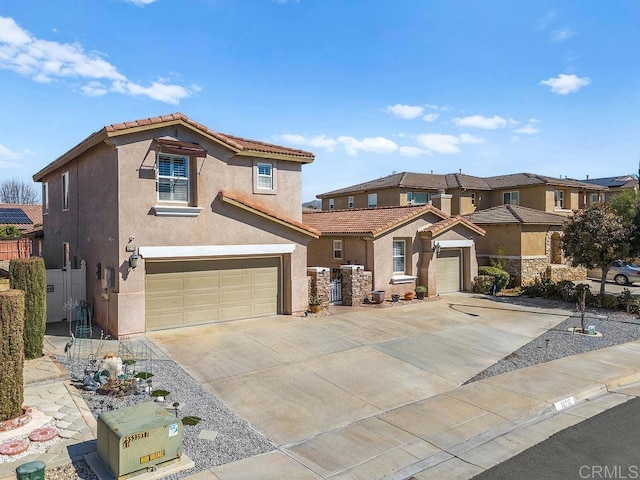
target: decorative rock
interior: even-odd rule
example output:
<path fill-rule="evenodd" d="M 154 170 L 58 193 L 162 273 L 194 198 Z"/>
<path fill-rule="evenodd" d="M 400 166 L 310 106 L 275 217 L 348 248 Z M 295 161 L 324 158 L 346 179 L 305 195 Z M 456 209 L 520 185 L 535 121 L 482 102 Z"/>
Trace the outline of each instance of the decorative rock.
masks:
<path fill-rule="evenodd" d="M 0 454 L 3 455 L 11 456 L 20 454 L 28 450 L 29 446 L 29 441 L 22 439 L 17 439 L 15 440 L 11 440 L 0 444 Z"/>
<path fill-rule="evenodd" d="M 29 440 L 36 442 L 43 442 L 48 441 L 58 436 L 58 429 L 51 427 L 44 427 L 36 429 L 29 434 Z"/>

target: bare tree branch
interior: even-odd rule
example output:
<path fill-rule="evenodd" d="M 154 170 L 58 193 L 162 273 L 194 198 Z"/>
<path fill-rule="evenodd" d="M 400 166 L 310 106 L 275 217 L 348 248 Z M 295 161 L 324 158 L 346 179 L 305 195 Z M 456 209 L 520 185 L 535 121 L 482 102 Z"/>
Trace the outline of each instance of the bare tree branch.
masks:
<path fill-rule="evenodd" d="M 27 204 L 34 205 L 39 203 L 39 195 L 35 187 L 18 178 L 6 179 L 0 183 L 0 202 L 4 203 L 23 204 Z"/>

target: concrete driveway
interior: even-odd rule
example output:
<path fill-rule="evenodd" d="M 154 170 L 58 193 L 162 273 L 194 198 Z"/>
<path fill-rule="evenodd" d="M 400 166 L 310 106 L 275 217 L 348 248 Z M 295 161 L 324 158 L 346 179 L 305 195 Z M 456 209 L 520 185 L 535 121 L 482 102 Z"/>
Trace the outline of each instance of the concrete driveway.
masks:
<path fill-rule="evenodd" d="M 517 305 L 484 296 L 451 294 L 438 301 L 387 308 L 355 308 L 333 316 L 313 318 L 278 316 L 148 333 L 147 337 L 226 405 L 278 444 L 280 451 L 256 464 L 263 470 L 266 462 L 274 461 L 277 468 L 296 473 L 294 478 L 372 478 L 432 454 L 436 446 L 408 432 L 407 425 L 422 417 L 436 427 L 439 417 L 458 413 L 433 410 L 425 400 L 452 389 L 567 318 L 572 311 Z M 495 428 L 508 419 L 498 414 L 476 415 L 470 405 L 460 401 L 461 422 L 478 429 Z M 233 463 L 214 470 L 218 478 L 246 478 L 232 473 Z M 249 460 L 241 468 L 248 469 Z"/>

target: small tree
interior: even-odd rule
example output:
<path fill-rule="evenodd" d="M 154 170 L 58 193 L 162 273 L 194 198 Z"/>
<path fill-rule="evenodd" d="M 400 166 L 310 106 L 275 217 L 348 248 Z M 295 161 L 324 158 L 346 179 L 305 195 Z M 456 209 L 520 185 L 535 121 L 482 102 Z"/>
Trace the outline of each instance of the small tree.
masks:
<path fill-rule="evenodd" d="M 41 257 L 33 257 L 26 259 L 12 259 L 9 266 L 10 288 L 25 291 L 24 340 L 24 352 L 27 359 L 41 358 L 43 348 L 46 325 L 46 271 L 44 261 Z"/>
<path fill-rule="evenodd" d="M 640 208 L 640 191 L 633 189 L 629 189 L 613 197 L 611 201 L 611 204 L 615 212 L 628 222 L 633 222 L 636 215 Z"/>
<path fill-rule="evenodd" d="M 587 268 L 600 268 L 602 272 L 600 290 L 600 294 L 604 296 L 606 277 L 612 262 L 618 259 L 627 259 L 633 256 L 633 249 L 631 244 L 632 224 L 616 213 L 611 205 L 599 203 L 590 205 L 587 208 L 577 211 L 564 228 L 562 243 L 565 256 L 570 257 L 573 266 L 583 266 Z"/>
<path fill-rule="evenodd" d="M 0 183 L 0 202 L 4 203 L 23 204 L 27 204 L 34 205 L 38 203 L 39 197 L 37 190 L 31 185 L 18 178 L 6 179 Z"/>
<path fill-rule="evenodd" d="M 0 292 L 0 421 L 5 421 L 17 417 L 22 414 L 22 405 L 24 398 L 23 376 L 24 362 L 24 343 L 23 339 L 24 319 L 24 292 L 17 290 L 8 290 Z"/>

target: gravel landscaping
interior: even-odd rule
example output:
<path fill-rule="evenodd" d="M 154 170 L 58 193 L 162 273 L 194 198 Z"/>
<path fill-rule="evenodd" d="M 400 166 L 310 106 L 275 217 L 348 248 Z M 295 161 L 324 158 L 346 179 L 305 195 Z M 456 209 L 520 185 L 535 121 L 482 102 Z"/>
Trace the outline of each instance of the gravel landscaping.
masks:
<path fill-rule="evenodd" d="M 180 404 L 177 416 L 182 419 L 186 416 L 196 416 L 202 420 L 195 426 L 185 425 L 183 431 L 183 451 L 196 464 L 193 468 L 164 478 L 178 479 L 212 467 L 274 450 L 275 446 L 270 440 L 232 412 L 227 408 L 175 363 L 168 360 L 155 360 L 149 364 L 137 362 L 137 371 L 152 372 L 153 390 L 161 389 L 170 392 L 161 404 L 174 415 L 176 410 L 171 406 L 176 402 Z M 147 393 L 127 395 L 117 398 L 113 398 L 90 391 L 80 390 L 83 398 L 96 418 L 101 412 L 155 400 Z M 82 472 L 82 476 L 69 477 L 70 469 L 47 472 L 47 478 L 74 478 L 93 479 L 92 473 L 84 467 L 83 462 L 77 462 L 77 471 Z M 66 357 L 59 355 L 58 360 L 71 370 L 70 360 Z M 76 382 L 80 388 L 82 382 Z"/>
<path fill-rule="evenodd" d="M 569 356 L 633 341 L 640 340 L 640 318 L 636 315 L 623 312 L 600 309 L 587 309 L 585 317 L 585 327 L 593 325 L 596 332 L 602 333 L 602 336 L 595 336 L 575 334 L 569 331 L 570 328 L 581 327 L 580 314 L 576 312 L 569 318 L 491 366 L 466 382 L 466 384 L 503 373 Z M 519 299 L 518 302 L 537 303 L 541 306 L 556 306 L 566 308 L 567 304 L 558 302 L 540 301 L 540 299 Z"/>

